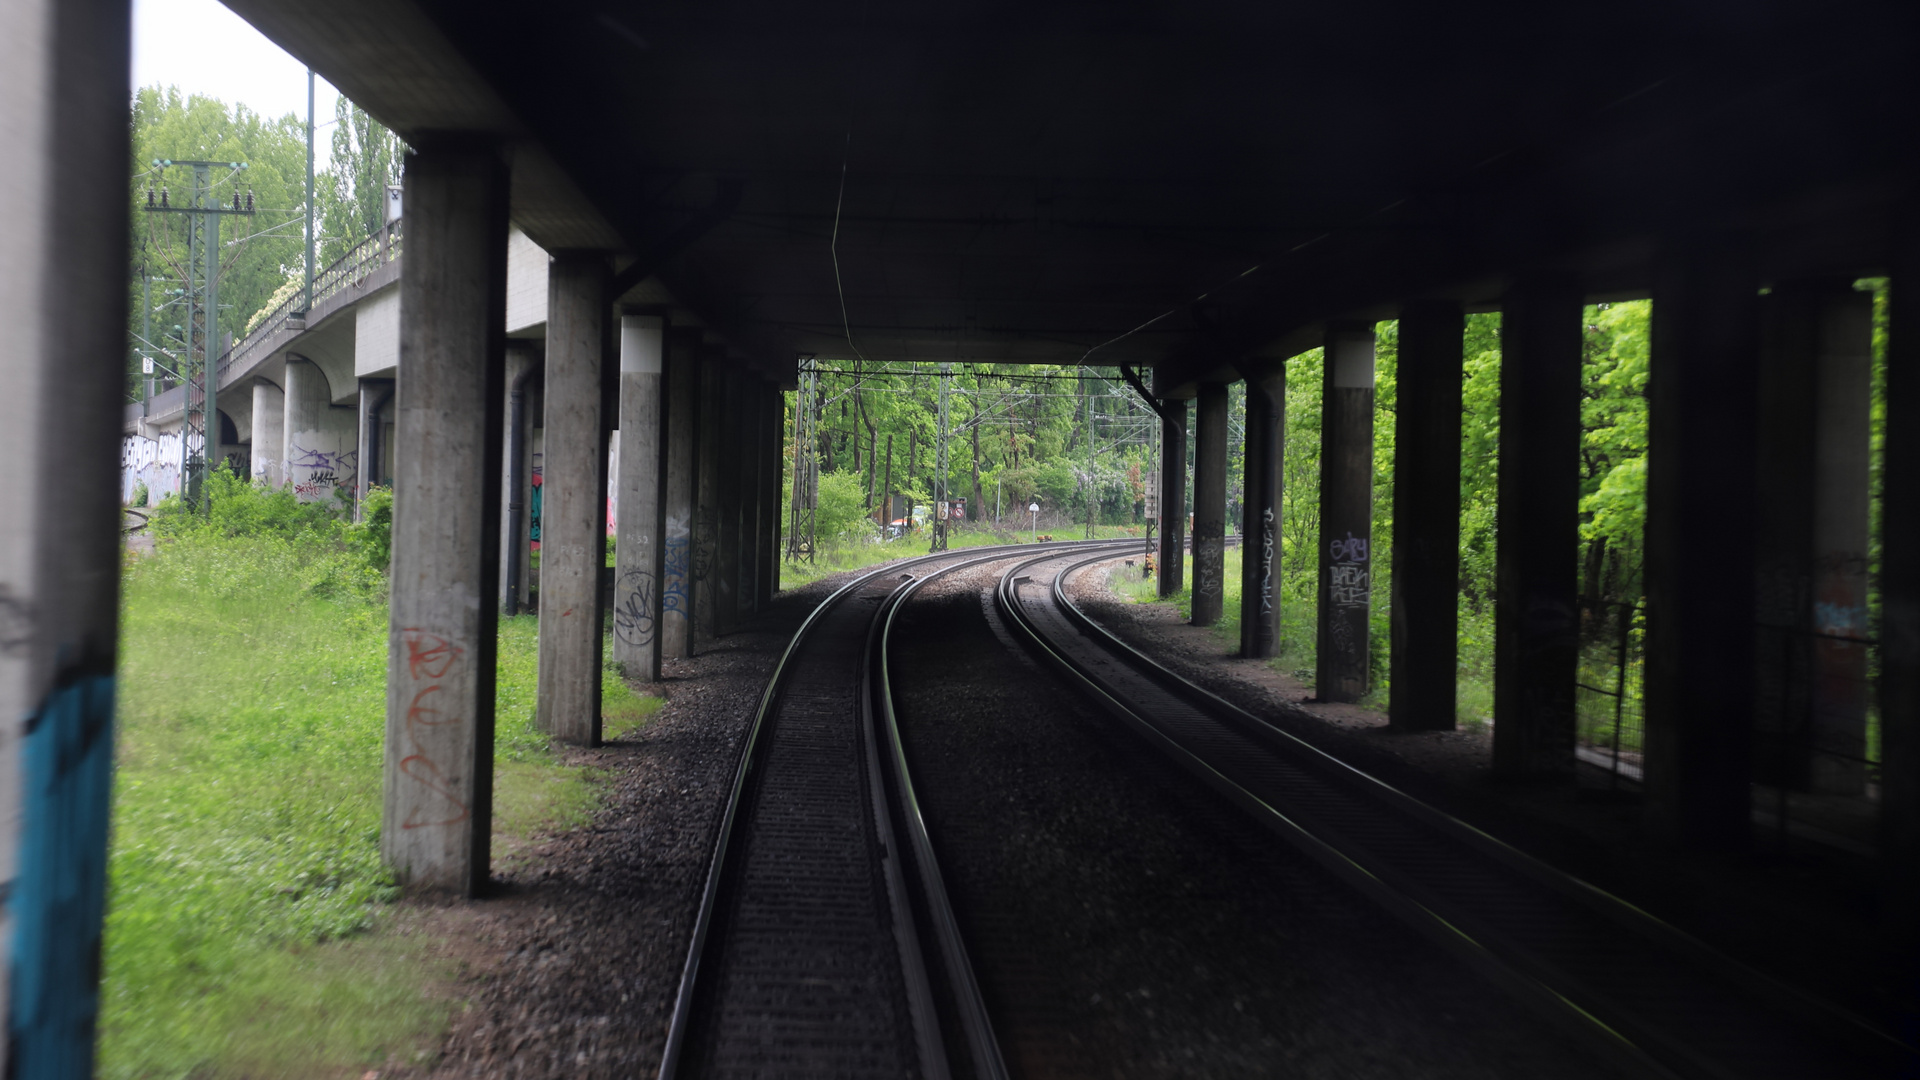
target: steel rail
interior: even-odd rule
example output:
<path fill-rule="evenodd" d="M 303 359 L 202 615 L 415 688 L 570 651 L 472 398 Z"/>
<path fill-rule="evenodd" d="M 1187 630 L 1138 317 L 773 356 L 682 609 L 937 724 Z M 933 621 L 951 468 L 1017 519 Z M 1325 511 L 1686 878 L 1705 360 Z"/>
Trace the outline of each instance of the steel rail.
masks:
<path fill-rule="evenodd" d="M 760 697 L 742 745 L 739 759 L 719 822 L 670 1022 L 658 1077 L 670 1080 L 680 1075 L 704 969 L 711 966 L 709 950 L 715 947 L 712 931 L 731 857 L 741 848 L 741 805 L 753 779 L 762 737 L 789 676 L 793 657 L 827 613 L 847 599 L 885 576 L 928 563 L 964 556 L 968 549 L 924 555 L 883 565 L 850 581 L 821 601 L 802 623 L 784 649 Z M 967 563 L 1002 559 L 1037 550 L 1054 551 L 1135 543 L 1131 538 L 1125 541 L 1053 541 L 1048 543 L 998 546 L 991 555 Z M 870 634 L 882 614 L 894 609 L 885 601 L 869 624 Z M 861 700 L 869 698 L 869 691 L 862 687 Z"/>
<path fill-rule="evenodd" d="M 1126 724 L 1202 780 L 1318 862 L 1563 1026 L 1583 1035 L 1622 1064 L 1659 1075 L 1732 1077 L 1745 1074 L 1715 1056 L 1680 1040 L 1593 981 L 1606 964 L 1590 965 L 1586 978 L 1532 954 L 1513 933 L 1386 858 L 1353 841 L 1371 823 L 1348 819 L 1331 828 L 1341 809 L 1308 791 L 1252 791 L 1229 771 L 1245 776 L 1247 769 L 1196 750 L 1145 709 L 1138 694 L 1118 693 L 1090 665 L 1074 660 L 1071 648 L 1051 638 L 1025 609 L 1020 594 L 1023 570 L 1060 557 L 1049 555 L 1027 559 L 1004 574 L 997 596 L 1001 609 L 1048 661 Z M 1057 569 L 1044 599 L 1073 633 L 1171 697 L 1178 708 L 1250 741 L 1333 794 L 1384 809 L 1498 866 L 1498 870 L 1607 921 L 1623 938 L 1661 950 L 1708 974 L 1729 991 L 1793 1016 L 1808 1033 L 1845 1045 L 1851 1054 L 1894 1067 L 1912 1064 L 1913 1050 L 1863 1021 L 1748 968 L 1620 899 L 1547 865 L 1327 754 L 1164 668 L 1096 623 L 1066 597 L 1064 584 L 1073 573 L 1104 558 L 1094 556 Z M 1276 802 L 1307 808 L 1306 815 L 1284 811 Z"/>

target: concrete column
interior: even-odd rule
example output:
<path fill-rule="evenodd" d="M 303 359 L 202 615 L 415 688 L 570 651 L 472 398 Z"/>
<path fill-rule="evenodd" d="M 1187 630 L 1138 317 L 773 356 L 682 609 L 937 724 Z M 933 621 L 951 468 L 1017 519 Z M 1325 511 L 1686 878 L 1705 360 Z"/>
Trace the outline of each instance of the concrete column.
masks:
<path fill-rule="evenodd" d="M 1353 702 L 1365 695 L 1370 685 L 1371 520 L 1372 502 L 1375 331 L 1371 323 L 1338 323 L 1328 326 L 1324 344 L 1321 467 L 1321 507 L 1316 668 L 1316 694 L 1319 701 Z"/>
<path fill-rule="evenodd" d="M 333 502 L 337 490 L 353 496 L 357 488 L 359 429 L 357 409 L 333 407 L 331 388 L 323 371 L 311 361 L 290 353 L 286 358 L 282 459 L 286 481 L 301 502 Z"/>
<path fill-rule="evenodd" d="M 251 472 L 254 480 L 276 488 L 285 484 L 285 472 L 279 455 L 284 449 L 285 396 L 281 388 L 263 378 L 255 378 L 253 385 L 253 406 L 251 422 Z"/>
<path fill-rule="evenodd" d="M 533 413 L 532 388 L 541 366 L 538 352 L 530 343 L 510 341 L 506 350 L 505 373 L 506 395 L 502 458 L 502 537 L 500 553 L 500 611 L 509 616 L 517 616 L 526 608 L 529 595 L 530 557 L 529 529 L 532 492 L 531 478 Z"/>
<path fill-rule="evenodd" d="M 1226 448 L 1228 429 L 1226 384 L 1202 383 L 1199 389 L 1196 412 L 1194 488 L 1192 624 L 1203 626 L 1216 624 L 1223 615 Z"/>
<path fill-rule="evenodd" d="M 382 469 L 385 417 L 391 405 L 395 389 L 394 379 L 359 379 L 358 427 L 355 456 L 357 469 L 355 484 L 356 520 L 360 515 L 359 506 L 370 490 L 382 483 Z"/>
<path fill-rule="evenodd" d="M 1867 623 L 1872 297 L 1843 280 L 1778 283 L 1765 298 L 1759 387 L 1761 476 L 1756 536 L 1757 622 L 1756 779 L 1829 794 L 1862 794 L 1865 788 L 1868 646 L 1851 640 L 1871 637 Z"/>
<path fill-rule="evenodd" d="M 761 564 L 764 544 L 763 455 L 766 403 L 765 383 L 757 373 L 747 375 L 742 424 L 741 456 L 742 550 L 739 577 L 740 585 L 739 616 L 742 621 L 759 610 L 762 602 L 761 581 Z"/>
<path fill-rule="evenodd" d="M 1404 304 L 1398 326 L 1398 388 L 1396 409 L 1389 718 L 1392 728 L 1406 731 L 1453 731 L 1456 721 L 1461 444 L 1464 317 L 1459 303 L 1441 301 Z"/>
<path fill-rule="evenodd" d="M 1160 598 L 1166 599 L 1179 592 L 1184 584 L 1188 407 L 1186 401 L 1168 399 L 1165 404 L 1171 418 L 1163 417 L 1161 427 L 1160 506 L 1160 541 L 1157 591 Z"/>
<path fill-rule="evenodd" d="M 1554 276 L 1537 276 L 1517 282 L 1503 300 L 1495 624 L 1494 770 L 1506 776 L 1572 775 L 1575 738 L 1575 685 L 1579 643 L 1578 584 L 1583 293 L 1575 280 Z"/>
<path fill-rule="evenodd" d="M 742 441 L 746 434 L 743 412 L 746 406 L 747 383 L 743 373 L 732 359 L 728 358 L 727 367 L 719 379 L 722 407 L 718 410 L 717 471 L 715 482 L 715 502 L 717 521 L 714 578 L 715 611 L 714 634 L 729 634 L 737 624 L 741 598 L 739 584 L 744 539 L 743 518 L 746 491 L 741 486 L 743 460 Z"/>
<path fill-rule="evenodd" d="M 694 329 L 671 329 L 666 334 L 665 411 L 666 471 L 665 494 L 665 542 L 661 637 L 663 657 L 685 658 L 693 655 L 693 532 L 697 471 L 701 332 Z"/>
<path fill-rule="evenodd" d="M 1279 654 L 1280 607 L 1276 587 L 1279 571 L 1285 430 L 1286 370 L 1283 359 L 1255 359 L 1240 365 L 1247 388 L 1246 441 L 1243 487 L 1245 502 L 1242 533 L 1241 656 L 1268 659 Z"/>
<path fill-rule="evenodd" d="M 663 461 L 662 390 L 665 320 L 659 316 L 625 315 L 620 320 L 620 453 L 614 624 L 614 656 L 628 678 L 656 681 L 660 675 L 660 584 L 663 572 Z"/>
<path fill-rule="evenodd" d="M 699 355 L 697 454 L 693 537 L 694 635 L 696 640 L 710 640 L 720 632 L 720 574 L 718 570 L 721 538 L 722 477 L 727 475 L 722 453 L 725 414 L 726 362 L 723 346 L 702 345 Z"/>
<path fill-rule="evenodd" d="M 763 603 L 770 602 L 779 590 L 779 578 L 785 518 L 781 511 L 781 492 L 788 490 L 785 478 L 786 455 L 785 451 L 786 403 L 785 393 L 776 383 L 768 386 L 766 394 L 767 406 L 763 435 L 763 497 L 766 545 L 763 554 Z"/>
<path fill-rule="evenodd" d="M 421 137 L 406 169 L 407 245 L 395 425 L 395 492 L 382 854 L 403 884 L 473 895 L 488 877 L 494 734 L 500 433 L 503 392 L 508 172 L 494 149 L 462 140 Z"/>
<path fill-rule="evenodd" d="M 1885 397 L 1886 421 L 1882 463 L 1881 540 L 1881 750 L 1880 861 L 1882 873 L 1881 921 L 1889 942 L 1890 972 L 1920 971 L 1920 199 L 1911 194 L 1899 211 L 1893 245 Z"/>
<path fill-rule="evenodd" d="M 600 580 L 605 558 L 607 475 L 602 423 L 610 314 L 606 292 L 609 270 L 605 256 L 598 253 L 561 253 L 550 266 L 545 379 L 544 451 L 537 727 L 565 741 L 594 747 L 600 743 L 601 716 L 602 600 Z"/>
<path fill-rule="evenodd" d="M 15 211 L 0 232 L 0 311 L 9 345 L 0 355 L 1 497 L 12 512 L 0 516 L 0 875 L 7 897 L 0 909 L 0 1012 L 8 1021 L 7 1039 L 0 1040 L 0 1074 L 23 1078 L 92 1076 L 112 768 L 120 542 L 120 419 L 126 376 L 129 14 L 125 0 L 24 0 L 7 5 L 6 34 L 0 38 L 0 127 L 18 158 L 0 181 L 0 194 Z"/>
<path fill-rule="evenodd" d="M 1648 612 L 1645 788 L 1650 825 L 1674 840 L 1699 848 L 1738 850 L 1749 845 L 1751 832 L 1751 752 L 1754 693 L 1754 559 L 1758 322 L 1757 279 L 1741 253 L 1727 246 L 1703 244 L 1671 254 L 1655 277 L 1649 382 L 1648 496 L 1645 571 Z"/>

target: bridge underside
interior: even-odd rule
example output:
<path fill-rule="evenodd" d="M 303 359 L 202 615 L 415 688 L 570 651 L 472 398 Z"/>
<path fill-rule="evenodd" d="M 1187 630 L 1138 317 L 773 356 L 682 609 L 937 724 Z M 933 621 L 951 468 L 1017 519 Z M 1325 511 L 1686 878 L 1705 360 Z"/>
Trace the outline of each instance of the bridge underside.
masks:
<path fill-rule="evenodd" d="M 515 145 L 513 217 L 545 249 L 609 248 L 646 264 L 670 294 L 749 353 L 990 362 L 1098 362 L 1159 366 L 1170 391 L 1233 355 L 1281 349 L 1325 319 L 1381 314 L 1413 294 L 1493 305 L 1516 267 L 1577 269 L 1591 295 L 1644 295 L 1661 241 L 1677 231 L 1746 230 L 1770 269 L 1799 274 L 1880 266 L 1892 174 L 1909 151 L 1894 135 L 1912 115 L 1904 10 L 1889 4 L 1780 4 L 1730 15 L 1712 4 L 1627 3 L 1596 13 L 1567 5 L 1279 4 L 965 5 L 874 14 L 860 4 L 496 3 L 234 0 L 229 5 L 410 140 L 450 131 L 484 133 Z"/>

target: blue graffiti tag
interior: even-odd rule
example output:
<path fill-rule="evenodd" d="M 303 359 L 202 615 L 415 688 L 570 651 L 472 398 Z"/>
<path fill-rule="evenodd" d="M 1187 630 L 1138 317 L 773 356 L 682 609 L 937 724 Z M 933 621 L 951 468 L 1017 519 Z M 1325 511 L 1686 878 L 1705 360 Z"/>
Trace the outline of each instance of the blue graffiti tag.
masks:
<path fill-rule="evenodd" d="M 92 676 L 55 689 L 27 722 L 23 750 L 24 805 L 18 869 L 6 899 L 15 928 L 11 949 L 11 1000 L 8 1012 L 9 1076 L 35 1079 L 91 1076 L 98 997 L 112 765 L 114 686 L 112 676 Z"/>

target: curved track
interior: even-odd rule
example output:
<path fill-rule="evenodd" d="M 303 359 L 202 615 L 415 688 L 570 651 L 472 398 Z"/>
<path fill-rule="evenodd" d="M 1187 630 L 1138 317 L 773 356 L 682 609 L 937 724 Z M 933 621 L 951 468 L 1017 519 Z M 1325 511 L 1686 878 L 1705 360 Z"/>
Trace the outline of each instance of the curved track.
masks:
<path fill-rule="evenodd" d="M 955 569 L 1037 550 L 1125 550 L 1139 541 L 1022 545 L 943 553 L 895 563 L 857 578 L 827 598 L 803 623 L 770 679 L 746 738 L 731 795 L 724 811 L 662 1062 L 661 1077 L 708 1075 L 997 1077 L 1005 1074 L 919 815 L 896 735 L 878 654 L 888 617 L 916 584 Z"/>
<path fill-rule="evenodd" d="M 1156 664 L 1093 622 L 1068 600 L 1063 585 L 1074 572 L 1112 556 L 1055 553 L 1025 559 L 1003 575 L 998 593 L 1000 611 L 1037 652 L 1113 715 L 1252 817 L 1531 1005 L 1635 1071 L 1670 1076 L 1728 1078 L 1885 1077 L 1915 1068 L 1913 1051 L 1859 1021 L 1742 966 L 1616 898 L 1573 879 L 1307 745 Z"/>

